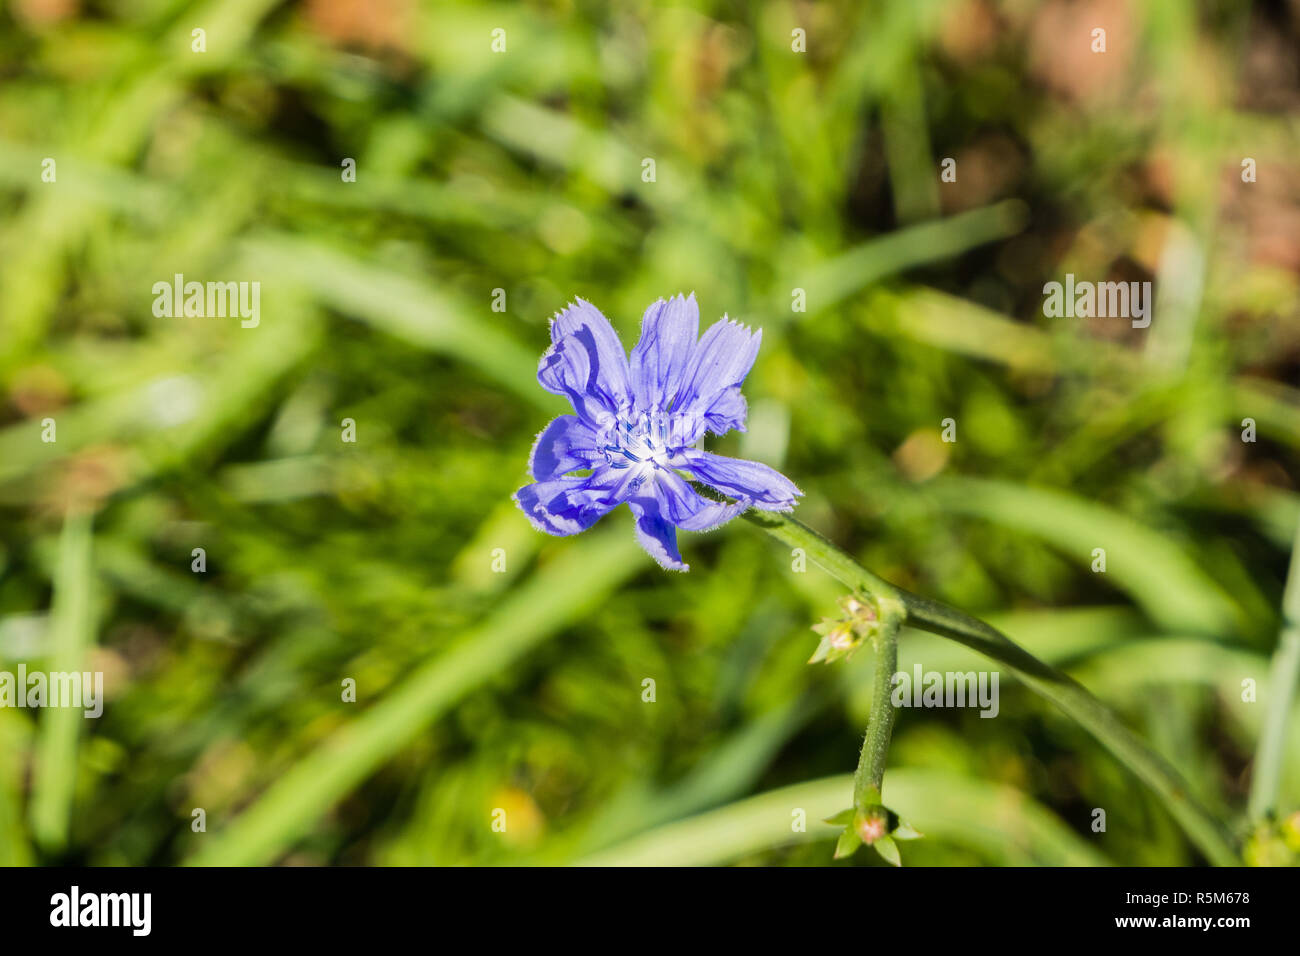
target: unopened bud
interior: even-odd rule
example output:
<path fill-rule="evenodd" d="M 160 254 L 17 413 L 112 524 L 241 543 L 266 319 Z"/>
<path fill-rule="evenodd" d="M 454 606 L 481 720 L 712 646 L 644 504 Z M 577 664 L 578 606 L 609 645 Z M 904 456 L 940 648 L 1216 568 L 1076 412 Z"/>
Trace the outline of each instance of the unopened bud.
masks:
<path fill-rule="evenodd" d="M 860 817 L 855 823 L 856 833 L 863 843 L 870 845 L 886 834 L 888 825 L 887 819 L 883 813 L 869 812 L 865 815 Z"/>

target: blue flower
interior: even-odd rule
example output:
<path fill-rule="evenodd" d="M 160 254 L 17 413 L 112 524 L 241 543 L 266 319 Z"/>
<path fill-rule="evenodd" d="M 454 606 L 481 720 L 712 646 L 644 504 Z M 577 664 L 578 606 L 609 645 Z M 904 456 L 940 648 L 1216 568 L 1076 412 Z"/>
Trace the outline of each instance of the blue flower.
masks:
<path fill-rule="evenodd" d="M 694 296 L 655 301 L 644 314 L 640 340 L 628 358 L 612 325 L 594 306 L 580 299 L 551 320 L 551 346 L 539 362 L 538 380 L 545 390 L 569 398 L 575 413 L 558 416 L 539 434 L 530 455 L 530 470 L 535 482 L 520 489 L 513 498 L 537 529 L 560 537 L 581 532 L 624 501 L 634 514 L 637 540 L 663 568 L 687 571 L 677 547 L 676 530 L 705 531 L 718 527 L 750 507 L 789 512 L 802 492 L 784 476 L 761 463 L 711 454 L 700 449 L 706 431 L 720 436 L 732 428 L 743 431 L 747 407 L 740 388 L 758 352 L 761 334 L 724 317 L 698 337 L 699 311 Z M 702 482 L 732 500 L 715 501 L 698 494 L 686 478 Z"/>

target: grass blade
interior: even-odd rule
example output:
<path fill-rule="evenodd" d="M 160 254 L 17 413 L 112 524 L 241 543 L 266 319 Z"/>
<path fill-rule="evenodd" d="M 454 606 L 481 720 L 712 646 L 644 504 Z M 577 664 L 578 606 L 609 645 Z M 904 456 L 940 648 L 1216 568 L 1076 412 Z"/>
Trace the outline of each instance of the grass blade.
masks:
<path fill-rule="evenodd" d="M 71 674 L 84 671 L 87 653 L 94 636 L 92 597 L 93 582 L 91 517 L 90 513 L 74 512 L 67 515 L 60 541 L 50 622 L 51 653 L 48 658 L 49 670 Z M 50 706 L 41 715 L 36 748 L 33 792 L 29 813 L 31 830 L 37 842 L 48 851 L 59 851 L 67 844 L 76 774 L 78 741 L 83 712 L 75 708 Z"/>
<path fill-rule="evenodd" d="M 607 594 L 645 564 L 645 557 L 624 526 L 589 535 L 534 575 L 477 628 L 420 667 L 400 687 L 335 734 L 284 774 L 258 801 L 188 861 L 195 865 L 256 865 L 270 863 L 310 830 L 323 813 L 407 744 L 434 719 L 528 651 L 599 604 Z"/>

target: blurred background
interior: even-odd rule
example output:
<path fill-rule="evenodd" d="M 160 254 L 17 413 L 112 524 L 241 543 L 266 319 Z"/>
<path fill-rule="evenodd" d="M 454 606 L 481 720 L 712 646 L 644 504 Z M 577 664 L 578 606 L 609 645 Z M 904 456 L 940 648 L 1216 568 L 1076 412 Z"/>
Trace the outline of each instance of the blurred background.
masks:
<path fill-rule="evenodd" d="M 1300 2 L 1019 0 L 487 4 L 406 0 L 10 1 L 0 19 L 0 669 L 103 671 L 108 703 L 97 721 L 73 711 L 0 709 L 0 863 L 470 864 L 599 862 L 829 864 L 837 830 L 817 822 L 844 807 L 868 711 L 869 659 L 808 667 L 817 620 L 836 613 L 839 586 L 746 523 L 680 539 L 690 574 L 665 574 L 635 544 L 626 508 L 572 540 L 536 534 L 513 505 L 534 436 L 564 405 L 534 381 L 550 316 L 578 294 L 602 308 L 630 347 L 647 303 L 694 290 L 706 324 L 726 313 L 764 330 L 748 386 L 750 428 L 709 448 L 771 463 L 807 492 L 796 514 L 892 582 L 979 614 L 1083 682 L 1179 769 L 1198 798 L 1245 840 L 1251 863 L 1293 862 L 1285 827 L 1258 826 L 1245 813 L 1300 502 Z M 903 848 L 905 864 L 1194 864 L 1202 860 L 1160 805 L 1083 731 L 1004 674 L 996 720 L 960 708 L 900 712 L 884 798 L 927 835 Z M 1043 283 L 1076 278 L 1154 283 L 1155 320 L 1044 318 Z M 260 320 L 155 316 L 153 285 L 180 272 L 189 281 L 260 281 Z M 987 670 L 993 666 L 941 638 L 905 633 L 900 669 Z M 1300 806 L 1300 712 L 1290 713 L 1279 807 Z M 866 852 L 835 865 L 881 865 Z"/>

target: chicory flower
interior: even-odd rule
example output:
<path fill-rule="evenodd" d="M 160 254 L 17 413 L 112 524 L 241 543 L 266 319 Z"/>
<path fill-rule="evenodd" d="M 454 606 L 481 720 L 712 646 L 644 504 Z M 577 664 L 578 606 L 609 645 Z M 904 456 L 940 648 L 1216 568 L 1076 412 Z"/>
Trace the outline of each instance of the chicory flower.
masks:
<path fill-rule="evenodd" d="M 644 314 L 640 338 L 629 359 L 612 325 L 594 306 L 580 299 L 552 319 L 551 345 L 539 363 L 538 380 L 545 390 L 569 398 L 575 413 L 558 416 L 541 432 L 531 451 L 530 470 L 535 482 L 520 489 L 513 497 L 535 528 L 553 535 L 566 536 L 584 531 L 620 503 L 627 503 L 634 516 L 637 540 L 663 568 L 687 571 L 676 542 L 676 530 L 705 531 L 718 527 L 749 508 L 789 512 L 802 492 L 789 480 L 766 464 L 707 453 L 700 446 L 706 433 L 721 435 L 732 429 L 743 431 L 748 407 L 739 389 L 758 352 L 761 334 L 724 317 L 699 336 L 699 310 L 693 295 L 654 302 Z M 687 478 L 706 484 L 731 500 L 715 501 L 698 494 Z"/>

